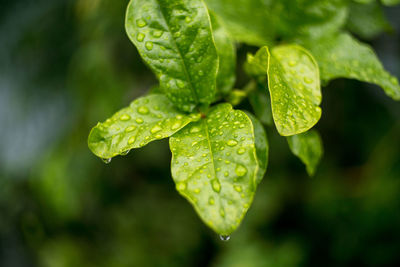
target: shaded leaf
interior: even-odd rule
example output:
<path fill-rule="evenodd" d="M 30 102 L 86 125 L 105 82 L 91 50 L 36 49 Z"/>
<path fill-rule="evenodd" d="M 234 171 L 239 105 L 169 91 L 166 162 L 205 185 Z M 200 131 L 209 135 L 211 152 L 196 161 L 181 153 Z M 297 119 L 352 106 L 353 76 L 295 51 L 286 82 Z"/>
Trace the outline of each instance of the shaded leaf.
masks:
<path fill-rule="evenodd" d="M 306 166 L 307 171 L 310 176 L 314 175 L 317 167 L 322 157 L 323 153 L 323 147 L 321 138 L 319 134 L 316 130 L 311 130 L 304 133 L 297 135 L 287 137 L 287 139 L 290 149 L 294 155 L 296 155 Z"/>
<path fill-rule="evenodd" d="M 170 139 L 170 148 L 173 154 L 171 169 L 177 190 L 191 203 L 204 222 L 216 232 L 222 235 L 230 235 L 239 225 L 252 202 L 258 180 L 257 179 L 258 165 L 255 146 L 255 140 L 252 122 L 244 112 L 237 110 L 233 110 L 231 104 L 221 104 L 212 108 L 205 119 L 192 123 L 174 135 Z"/>
<path fill-rule="evenodd" d="M 98 123 L 91 131 L 88 140 L 88 144 L 93 153 L 99 157 L 104 159 L 108 159 L 118 155 L 125 154 L 131 149 L 141 147 L 152 141 L 162 139 L 170 136 L 184 127 L 190 122 L 200 119 L 198 114 L 187 115 L 182 113 L 176 109 L 166 96 L 157 94 L 151 95 L 139 98 L 132 102 L 129 107 L 123 109 L 114 114 L 113 116 L 102 123 Z"/>
<path fill-rule="evenodd" d="M 255 89 L 251 91 L 248 96 L 249 100 L 249 101 L 256 116 L 264 125 L 268 125 L 268 126 L 272 125 L 273 121 L 270 96 L 264 92 L 266 90 L 259 85 L 255 83 L 254 84 Z"/>
<path fill-rule="evenodd" d="M 247 116 L 251 119 L 253 125 L 255 138 L 255 145 L 258 164 L 259 168 L 257 174 L 257 179 L 256 177 L 257 184 L 259 184 L 263 178 L 266 172 L 268 164 L 269 152 L 269 146 L 268 142 L 267 135 L 263 126 L 259 120 L 253 115 L 248 112 L 246 112 Z"/>
<path fill-rule="evenodd" d="M 389 6 L 393 6 L 399 4 L 400 4 L 400 0 L 381 0 L 383 4 Z"/>
<path fill-rule="evenodd" d="M 218 20 L 212 13 L 211 17 L 214 39 L 218 54 L 219 58 L 219 66 L 217 78 L 217 93 L 220 95 L 225 95 L 229 93 L 232 89 L 235 82 L 236 55 L 236 49 L 235 45 L 233 41 L 228 34 L 228 33 Z"/>
<path fill-rule="evenodd" d="M 208 12 L 202 0 L 185 1 L 181 0 L 131 0 L 127 10 L 126 23 L 126 30 L 130 39 L 134 43 L 143 59 L 155 73 L 160 81 L 160 86 L 173 103 L 180 109 L 184 111 L 192 111 L 197 104 L 210 104 L 214 99 L 216 88 L 216 80 L 218 65 L 218 56 L 213 40 Z"/>
<path fill-rule="evenodd" d="M 370 46 L 359 42 L 350 35 L 346 33 L 342 33 L 318 41 L 318 45 L 315 45 L 315 42 L 305 44 L 306 47 L 309 48 L 319 64 L 322 80 L 327 81 L 337 78 L 351 78 L 366 82 L 377 84 L 383 88 L 387 95 L 396 100 L 400 100 L 400 87 L 397 79 L 389 74 L 384 68 Z"/>

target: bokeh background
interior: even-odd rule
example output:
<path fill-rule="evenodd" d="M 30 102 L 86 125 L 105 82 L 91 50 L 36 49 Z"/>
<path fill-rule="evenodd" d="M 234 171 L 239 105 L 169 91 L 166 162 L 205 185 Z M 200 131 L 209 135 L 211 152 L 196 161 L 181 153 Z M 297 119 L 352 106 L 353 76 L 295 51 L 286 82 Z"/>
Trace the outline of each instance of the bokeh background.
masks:
<path fill-rule="evenodd" d="M 0 0 L 0 267 L 60 267 L 81 266 L 90 267 L 161 266 L 233 266 L 237 267 L 280 266 L 400 266 L 400 104 L 391 100 L 376 86 L 349 80 L 336 80 L 323 89 L 323 117 L 317 126 L 324 140 L 325 155 L 315 177 L 309 179 L 300 160 L 291 155 L 286 141 L 272 128 L 267 129 L 270 142 L 270 162 L 266 177 L 260 185 L 253 204 L 241 226 L 231 237 L 229 242 L 221 242 L 217 235 L 204 226 L 191 207 L 176 191 L 170 175 L 170 154 L 167 141 L 156 142 L 144 148 L 114 159 L 107 166 L 87 149 L 87 135 L 96 122 L 103 120 L 138 96 L 145 94 L 157 82 L 124 33 L 124 17 L 127 0 Z M 398 7 L 385 10 L 393 29 L 368 41 L 376 50 L 385 67 L 400 78 L 400 11 Z M 239 66 L 247 53 L 256 49 L 242 45 L 238 49 Z M 247 78 L 239 67 L 238 88 L 246 84 Z M 243 103 L 240 108 L 249 109 L 249 104 Z"/>

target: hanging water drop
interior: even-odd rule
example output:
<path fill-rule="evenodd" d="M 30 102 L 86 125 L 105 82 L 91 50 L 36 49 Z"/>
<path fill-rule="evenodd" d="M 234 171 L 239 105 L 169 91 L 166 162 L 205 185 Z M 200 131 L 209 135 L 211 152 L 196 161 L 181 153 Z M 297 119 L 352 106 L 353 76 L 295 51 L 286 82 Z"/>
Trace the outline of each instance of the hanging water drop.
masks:
<path fill-rule="evenodd" d="M 109 164 L 111 162 L 112 158 L 103 158 L 102 160 L 105 164 Z"/>
<path fill-rule="evenodd" d="M 219 238 L 220 236 L 220 240 L 226 242 L 230 240 L 230 235 L 220 235 Z"/>

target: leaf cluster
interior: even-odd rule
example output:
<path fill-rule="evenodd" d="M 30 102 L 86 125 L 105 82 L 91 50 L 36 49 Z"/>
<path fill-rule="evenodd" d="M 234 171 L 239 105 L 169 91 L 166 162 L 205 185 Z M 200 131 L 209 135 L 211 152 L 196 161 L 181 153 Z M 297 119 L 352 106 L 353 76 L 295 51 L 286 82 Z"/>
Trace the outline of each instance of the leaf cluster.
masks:
<path fill-rule="evenodd" d="M 386 71 L 375 54 L 372 48 L 353 37 L 350 31 L 363 38 L 370 38 L 391 28 L 383 16 L 382 5 L 394 5 L 400 1 L 388 1 L 312 0 L 306 1 L 280 0 L 235 0 L 130 0 L 126 15 L 126 31 L 144 61 L 159 79 L 159 87 L 148 94 L 133 101 L 130 106 L 119 111 L 110 118 L 94 127 L 89 136 L 89 147 L 94 154 L 108 162 L 117 155 L 125 155 L 132 149 L 142 147 L 152 141 L 168 138 L 172 155 L 171 170 L 177 191 L 191 203 L 202 220 L 217 233 L 224 236 L 230 234 L 238 227 L 251 204 L 257 187 L 264 176 L 267 168 L 269 147 L 265 127 L 274 125 L 279 134 L 287 138 L 290 150 L 304 163 L 309 174 L 313 175 L 323 154 L 322 141 L 319 133 L 314 127 L 321 118 L 322 111 L 320 105 L 322 100 L 321 85 L 337 78 L 348 78 L 376 84 L 382 88 L 386 94 L 395 100 L 400 100 L 400 87 L 397 79 Z M 240 43 L 260 47 L 256 54 L 249 54 L 243 67 L 250 80 L 244 89 L 234 89 L 236 64 L 236 46 Z M 249 99 L 255 114 L 233 108 L 245 98 Z M 363 27 L 371 18 L 377 20 L 372 30 Z M 364 14 L 356 17 L 352 16 L 352 12 Z"/>

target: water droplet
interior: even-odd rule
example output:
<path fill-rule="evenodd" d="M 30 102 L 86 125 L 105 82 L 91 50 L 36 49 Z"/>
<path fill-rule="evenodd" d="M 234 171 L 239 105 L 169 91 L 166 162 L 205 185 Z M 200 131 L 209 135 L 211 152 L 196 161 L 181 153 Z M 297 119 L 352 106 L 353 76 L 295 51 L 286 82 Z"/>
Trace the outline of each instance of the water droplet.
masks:
<path fill-rule="evenodd" d="M 131 151 L 129 150 L 124 151 L 120 152 L 120 155 L 125 156 Z"/>
<path fill-rule="evenodd" d="M 126 128 L 125 131 L 127 132 L 131 132 L 135 130 L 137 128 L 134 126 L 130 126 Z"/>
<path fill-rule="evenodd" d="M 172 128 L 171 126 L 172 130 L 176 130 L 177 129 L 181 126 L 181 122 L 177 121 L 179 122 L 175 122 L 172 126 Z"/>
<path fill-rule="evenodd" d="M 246 167 L 242 166 L 243 165 L 238 164 L 235 170 L 235 173 L 240 177 L 244 176 L 247 172 L 247 171 Z"/>
<path fill-rule="evenodd" d="M 195 193 L 198 194 L 202 191 L 201 190 L 197 188 L 197 189 L 194 190 Z"/>
<path fill-rule="evenodd" d="M 194 126 L 196 127 L 192 127 L 190 130 L 190 133 L 197 133 L 201 131 L 200 127 Z"/>
<path fill-rule="evenodd" d="M 178 191 L 182 191 L 186 189 L 186 183 L 184 182 L 179 182 L 176 186 L 176 187 Z"/>
<path fill-rule="evenodd" d="M 197 140 L 196 142 L 195 140 L 194 143 L 193 141 L 191 145 L 194 146 L 198 144 Z"/>
<path fill-rule="evenodd" d="M 136 121 L 136 123 L 141 124 L 145 121 L 142 120 L 144 119 L 138 118 L 134 121 Z"/>
<path fill-rule="evenodd" d="M 218 180 L 217 179 L 213 179 L 211 183 L 212 183 L 212 187 L 215 192 L 219 193 L 221 189 L 221 186 Z"/>
<path fill-rule="evenodd" d="M 292 60 L 290 61 L 289 62 L 289 66 L 293 67 L 297 65 L 297 62 L 293 60 Z"/>
<path fill-rule="evenodd" d="M 186 23 L 189 23 L 193 20 L 189 17 L 186 17 L 185 20 Z"/>
<path fill-rule="evenodd" d="M 239 143 L 235 140 L 232 139 L 227 141 L 227 145 L 232 147 L 237 145 Z"/>
<path fill-rule="evenodd" d="M 174 32 L 174 37 L 177 38 L 178 38 L 182 35 L 181 34 L 180 32 L 176 32 L 175 34 Z"/>
<path fill-rule="evenodd" d="M 145 36 L 146 35 L 142 33 L 138 33 L 137 35 L 137 39 L 136 37 L 137 41 L 142 42 L 144 40 Z"/>
<path fill-rule="evenodd" d="M 208 202 L 210 205 L 214 205 L 215 203 L 215 201 L 213 197 L 210 197 Z"/>
<path fill-rule="evenodd" d="M 137 112 L 144 115 L 149 113 L 149 109 L 145 106 L 140 106 L 139 108 L 138 106 Z"/>
<path fill-rule="evenodd" d="M 241 155 L 245 153 L 246 149 L 245 151 L 245 148 L 241 147 L 243 148 L 239 148 L 237 151 L 237 154 Z"/>
<path fill-rule="evenodd" d="M 225 172 L 224 175 L 226 177 L 228 177 L 229 173 L 230 172 Z"/>
<path fill-rule="evenodd" d="M 130 145 L 131 145 L 135 142 L 136 138 L 137 137 L 133 136 L 129 138 L 128 143 Z"/>
<path fill-rule="evenodd" d="M 310 77 L 305 77 L 304 79 L 305 83 L 310 84 L 313 82 L 313 79 L 309 78 Z"/>
<path fill-rule="evenodd" d="M 220 212 L 221 217 L 225 217 L 225 212 L 221 207 Z"/>
<path fill-rule="evenodd" d="M 235 185 L 234 187 L 235 191 L 240 192 L 242 192 L 242 187 L 239 185 Z"/>
<path fill-rule="evenodd" d="M 153 42 L 149 41 L 145 43 L 145 45 L 146 49 L 150 51 L 151 50 L 153 49 Z"/>
<path fill-rule="evenodd" d="M 102 160 L 105 164 L 109 164 L 111 162 L 112 158 L 103 158 Z"/>
<path fill-rule="evenodd" d="M 164 31 L 159 30 L 155 30 L 152 34 L 154 37 L 158 38 L 162 36 L 163 32 Z"/>
<path fill-rule="evenodd" d="M 136 20 L 136 22 L 137 26 L 141 28 L 146 26 L 147 25 L 146 21 L 142 19 L 140 19 Z"/>
<path fill-rule="evenodd" d="M 153 127 L 150 131 L 153 135 L 154 134 L 162 130 L 162 128 L 158 125 L 157 125 Z"/>
<path fill-rule="evenodd" d="M 131 119 L 131 117 L 129 115 L 125 114 L 123 114 L 120 118 L 121 121 L 127 121 Z"/>

